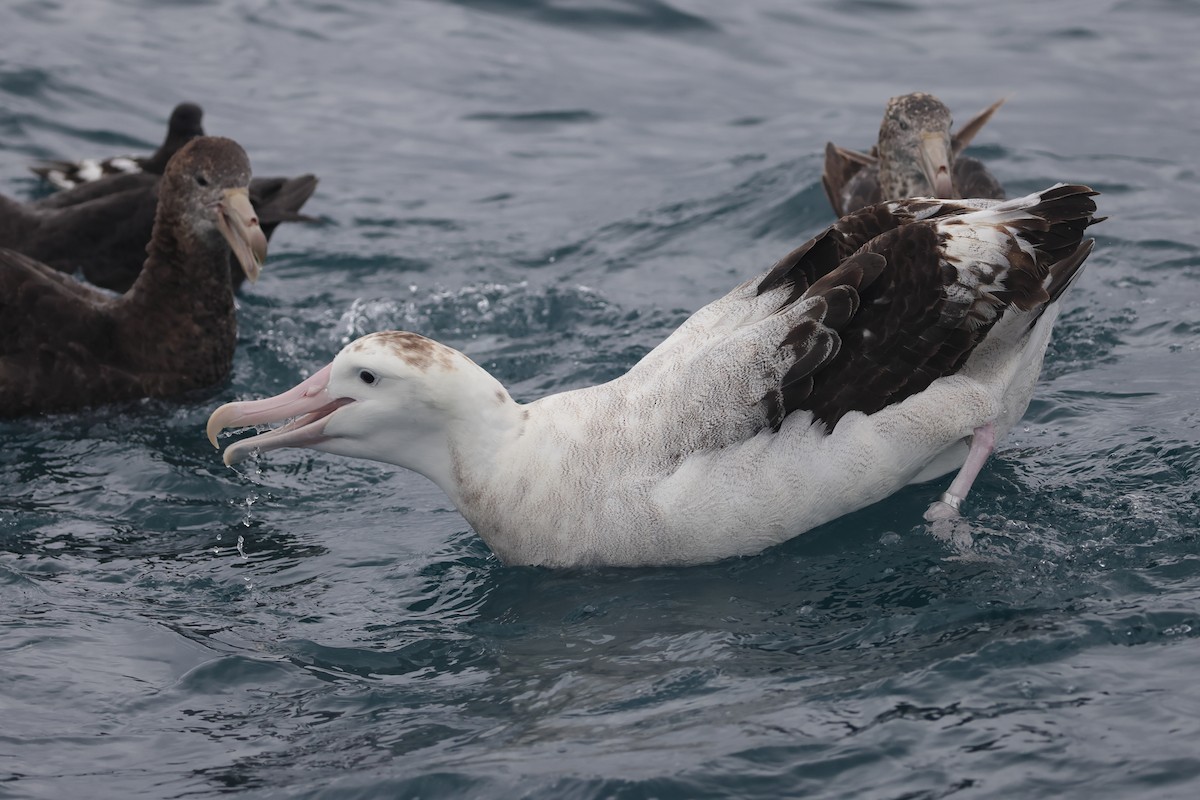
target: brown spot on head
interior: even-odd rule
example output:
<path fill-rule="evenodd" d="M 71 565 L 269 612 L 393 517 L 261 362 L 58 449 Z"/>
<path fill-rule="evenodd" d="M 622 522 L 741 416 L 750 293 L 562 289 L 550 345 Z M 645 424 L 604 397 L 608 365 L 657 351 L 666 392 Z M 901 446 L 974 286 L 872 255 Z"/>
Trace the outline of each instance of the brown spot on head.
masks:
<path fill-rule="evenodd" d="M 418 371 L 427 371 L 435 367 L 445 370 L 454 369 L 454 351 L 449 348 L 421 335 L 405 331 L 387 331 L 368 335 L 357 342 L 354 350 L 365 346 L 368 341 L 391 351 L 394 355 L 407 363 Z"/>

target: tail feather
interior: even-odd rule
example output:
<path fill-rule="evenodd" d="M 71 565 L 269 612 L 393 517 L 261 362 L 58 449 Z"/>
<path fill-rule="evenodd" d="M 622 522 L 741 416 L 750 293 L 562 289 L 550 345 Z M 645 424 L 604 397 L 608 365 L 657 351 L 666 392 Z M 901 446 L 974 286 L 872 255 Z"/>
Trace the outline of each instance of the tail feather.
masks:
<path fill-rule="evenodd" d="M 1094 248 L 1095 239 L 1088 239 L 1081 242 L 1072 254 L 1059 260 L 1052 266 L 1046 288 L 1049 298 L 1047 305 L 1057 302 L 1082 271 L 1082 266 Z"/>
<path fill-rule="evenodd" d="M 316 222 L 316 218 L 300 213 L 300 210 L 315 191 L 318 181 L 314 175 L 308 174 L 293 178 L 256 178 L 251 181 L 250 190 L 251 199 L 259 218 L 260 224 L 268 234 L 282 222 Z"/>
<path fill-rule="evenodd" d="M 1092 198 L 1099 193 L 1085 186 L 1061 184 L 1041 193 L 1039 203 L 1029 211 L 1047 222 L 1045 230 L 1030 230 L 1023 235 L 1044 257 L 1041 261 L 1050 271 L 1044 287 L 1048 297 L 1046 305 L 1056 302 L 1073 282 L 1094 245 L 1094 240 L 1082 240 L 1085 229 L 1104 219 L 1095 217 L 1096 203 Z"/>

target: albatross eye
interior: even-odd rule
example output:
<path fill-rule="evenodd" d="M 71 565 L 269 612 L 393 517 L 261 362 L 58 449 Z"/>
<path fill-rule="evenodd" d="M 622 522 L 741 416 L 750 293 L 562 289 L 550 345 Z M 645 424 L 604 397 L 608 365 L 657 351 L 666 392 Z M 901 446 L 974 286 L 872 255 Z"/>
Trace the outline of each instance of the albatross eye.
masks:
<path fill-rule="evenodd" d="M 197 184 L 203 187 L 208 187 L 209 183 L 208 179 L 202 175 L 198 174 L 194 177 Z"/>
<path fill-rule="evenodd" d="M 366 369 L 362 369 L 359 373 L 359 377 L 362 382 L 368 385 L 373 385 L 378 379 L 374 373 Z"/>

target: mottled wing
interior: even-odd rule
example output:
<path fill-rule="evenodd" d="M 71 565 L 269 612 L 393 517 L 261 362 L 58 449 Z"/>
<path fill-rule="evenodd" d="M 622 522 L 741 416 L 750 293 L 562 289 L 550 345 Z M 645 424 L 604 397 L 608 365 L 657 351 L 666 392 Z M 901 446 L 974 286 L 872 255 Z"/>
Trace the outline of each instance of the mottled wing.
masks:
<path fill-rule="evenodd" d="M 948 292 L 957 280 L 957 271 L 942 259 L 939 236 L 933 222 L 908 225 L 871 242 L 867 249 L 887 261 L 876 280 L 861 293 L 858 314 L 840 331 L 842 348 L 812 379 L 812 388 L 808 395 L 785 406 L 787 411 L 806 409 L 831 428 L 849 411 L 871 413 L 926 388 L 933 380 L 956 369 L 987 332 L 968 322 L 968 312 L 979 296 L 973 292 L 966 304 L 950 303 Z"/>
<path fill-rule="evenodd" d="M 825 230 L 778 261 L 757 284 L 757 294 L 762 295 L 781 288 L 789 290 L 782 306 L 790 305 L 802 297 L 814 283 L 838 268 L 844 260 L 872 240 L 918 217 L 924 218 L 949 207 L 944 201 L 915 199 L 904 203 L 886 203 L 871 205 L 844 216 Z"/>
<path fill-rule="evenodd" d="M 920 200 L 884 204 L 857 216 L 859 224 L 873 218 L 882 232 L 862 245 L 854 255 L 816 280 L 794 302 L 802 304 L 814 297 L 826 299 L 831 310 L 818 324 L 804 320 L 779 346 L 793 349 L 795 362 L 778 391 L 763 399 L 769 412 L 779 419 L 796 410 L 807 410 L 831 429 L 847 412 L 858 411 L 869 414 L 920 392 L 937 378 L 957 372 L 1008 307 L 1034 311 L 1052 300 L 1046 283 L 1066 285 L 1082 263 L 1091 245 L 1081 242 L 1082 233 L 1093 220 L 1095 205 L 1087 187 L 1061 186 L 1036 195 L 981 210 L 962 204 Z M 798 287 L 816 271 L 800 267 L 803 260 L 822 261 L 857 241 L 833 227 L 815 241 L 788 274 Z M 1069 274 L 1056 279 L 1052 273 L 1061 261 Z M 773 273 L 762 284 L 768 289 L 783 276 Z"/>
<path fill-rule="evenodd" d="M 116 178 L 146 174 L 153 178 L 160 176 L 175 153 L 193 138 L 204 135 L 202 124 L 203 110 L 193 103 L 181 103 L 174 108 L 169 120 L 167 133 L 162 145 L 150 156 L 117 156 L 105 159 L 85 159 L 78 161 L 49 160 L 30 167 L 31 171 L 61 189 L 68 191 L 76 190 L 94 183 L 109 181 Z M 80 201 L 77 197 L 59 201 L 67 205 Z M 127 186 L 115 189 L 107 188 L 100 192 L 123 191 Z M 61 207 L 59 204 L 45 207 Z"/>
<path fill-rule="evenodd" d="M 145 159 L 133 156 L 117 156 L 100 160 L 94 159 L 86 159 L 76 162 L 51 160 L 30 167 L 31 171 L 60 189 L 69 190 L 106 178 L 141 173 Z"/>

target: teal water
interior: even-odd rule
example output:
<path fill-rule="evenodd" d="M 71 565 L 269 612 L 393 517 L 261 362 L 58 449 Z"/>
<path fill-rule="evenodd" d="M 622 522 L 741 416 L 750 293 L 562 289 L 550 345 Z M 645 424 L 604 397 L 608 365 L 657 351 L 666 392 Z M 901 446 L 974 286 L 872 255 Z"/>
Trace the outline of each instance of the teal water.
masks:
<path fill-rule="evenodd" d="M 207 131 L 239 139 L 260 175 L 316 172 L 322 183 L 307 208 L 324 222 L 278 230 L 262 280 L 240 296 L 241 342 L 231 383 L 186 403 L 149 402 L 0 424 L 0 798 L 194 798 L 233 794 L 265 798 L 1194 798 L 1200 790 L 1200 319 L 1199 6 L 1182 0 L 1026 2 L 585 0 L 87 2 L 23 1 L 0 5 L 0 192 L 35 197 L 31 159 L 151 150 L 175 102 L 202 103 Z M 1010 98 L 973 147 L 1015 195 L 1067 179 L 1103 190 L 1098 246 L 1060 321 L 1033 405 L 983 473 L 955 542 L 940 541 L 919 520 L 937 486 L 919 486 L 758 556 L 692 569 L 554 571 L 500 566 L 431 483 L 387 467 L 304 452 L 283 452 L 234 472 L 203 438 L 203 422 L 219 402 L 285 390 L 363 331 L 404 326 L 465 350 L 525 400 L 619 375 L 692 311 L 770 263 L 831 221 L 819 182 L 824 142 L 866 147 L 888 96 L 918 89 L 936 92 L 962 120 L 1003 95 Z"/>

